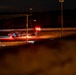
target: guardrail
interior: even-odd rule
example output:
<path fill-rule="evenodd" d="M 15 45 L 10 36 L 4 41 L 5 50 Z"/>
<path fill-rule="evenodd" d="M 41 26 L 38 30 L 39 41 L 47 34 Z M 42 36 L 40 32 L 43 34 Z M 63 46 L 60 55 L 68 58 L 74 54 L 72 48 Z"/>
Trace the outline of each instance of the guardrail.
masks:
<path fill-rule="evenodd" d="M 76 31 L 76 28 L 61 28 L 63 29 L 59 28 L 41 28 L 41 31 L 53 31 L 60 30 L 58 31 L 63 30 L 65 31 L 66 30 L 72 30 Z M 0 29 L 0 32 L 4 32 L 15 31 L 15 30 L 18 31 L 26 31 L 26 29 Z M 28 28 L 28 31 L 33 31 L 35 29 L 33 28 Z"/>

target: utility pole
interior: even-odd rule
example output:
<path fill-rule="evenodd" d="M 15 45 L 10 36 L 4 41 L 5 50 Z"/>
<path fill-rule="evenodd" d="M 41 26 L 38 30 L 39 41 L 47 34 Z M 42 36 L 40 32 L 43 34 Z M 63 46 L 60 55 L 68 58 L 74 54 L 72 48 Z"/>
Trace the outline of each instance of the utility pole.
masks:
<path fill-rule="evenodd" d="M 28 13 L 26 16 L 26 42 L 28 45 Z"/>
<path fill-rule="evenodd" d="M 26 42 L 28 45 L 28 17 L 32 15 L 30 14 L 25 14 L 26 18 Z"/>
<path fill-rule="evenodd" d="M 61 38 L 63 35 L 63 4 L 64 0 L 59 0 L 59 1 L 61 4 Z"/>

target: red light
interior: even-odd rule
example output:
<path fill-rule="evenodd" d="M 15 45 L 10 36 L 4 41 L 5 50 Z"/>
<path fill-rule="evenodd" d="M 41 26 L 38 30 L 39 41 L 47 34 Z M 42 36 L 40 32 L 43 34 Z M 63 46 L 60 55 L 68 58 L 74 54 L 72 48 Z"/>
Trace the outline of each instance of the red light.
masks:
<path fill-rule="evenodd" d="M 41 28 L 39 27 L 35 27 L 35 31 L 41 31 Z"/>

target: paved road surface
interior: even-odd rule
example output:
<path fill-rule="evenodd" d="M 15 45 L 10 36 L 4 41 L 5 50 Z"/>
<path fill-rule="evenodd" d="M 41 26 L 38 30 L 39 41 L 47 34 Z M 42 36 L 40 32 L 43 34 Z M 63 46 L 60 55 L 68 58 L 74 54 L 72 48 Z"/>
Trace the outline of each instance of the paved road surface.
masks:
<path fill-rule="evenodd" d="M 43 31 L 43 32 L 39 32 L 37 36 L 30 36 L 28 38 L 29 41 L 36 41 L 36 40 L 40 40 L 40 39 L 54 39 L 54 38 L 60 38 L 61 37 L 61 31 L 52 31 L 50 32 L 50 31 L 47 32 L 47 31 L 46 32 Z M 0 46 L 4 45 L 3 46 L 13 46 L 13 45 L 19 45 L 19 44 L 26 43 L 26 42 L 23 41 L 26 41 L 26 36 L 22 37 L 11 38 L 7 36 L 1 36 L 0 41 L 1 41 Z M 76 32 L 75 31 L 63 31 L 63 36 L 62 37 L 66 36 L 76 34 Z M 13 42 L 14 40 L 15 42 Z M 7 41 L 8 41 L 8 42 Z M 11 41 L 12 41 L 12 42 Z M 11 43 L 11 44 L 10 44 Z"/>

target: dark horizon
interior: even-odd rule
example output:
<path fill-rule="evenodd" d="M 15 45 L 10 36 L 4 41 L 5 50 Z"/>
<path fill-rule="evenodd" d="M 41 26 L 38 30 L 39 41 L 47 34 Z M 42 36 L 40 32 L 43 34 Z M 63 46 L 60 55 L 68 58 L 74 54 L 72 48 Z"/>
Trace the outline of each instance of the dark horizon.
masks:
<path fill-rule="evenodd" d="M 51 27 L 49 28 L 54 27 L 61 27 L 61 22 L 60 24 L 61 21 L 60 20 L 61 16 L 60 18 L 61 14 L 59 9 L 59 11 L 54 10 L 56 11 L 39 12 L 32 12 L 32 16 L 30 17 L 29 18 L 29 28 L 31 25 L 31 23 L 33 28 L 35 25 L 39 25 L 39 26 L 47 28 L 47 27 Z M 22 13 L 17 12 L 19 13 L 15 12 L 11 12 L 13 13 L 1 13 L 2 15 L 0 17 L 0 29 L 6 29 L 21 28 L 25 28 L 26 26 L 25 27 L 26 22 L 26 18 L 24 17 L 15 17 L 14 15 L 14 18 L 8 16 L 10 15 L 14 14 L 12 15 L 16 14 L 20 14 Z M 76 9 L 72 10 L 67 9 L 69 10 L 64 10 L 63 12 L 64 26 L 65 27 L 76 27 Z M 30 20 L 34 20 L 35 19 L 38 21 L 34 22 Z M 25 14 L 28 12 L 24 13 L 21 14 Z M 30 12 L 29 13 L 30 15 Z M 5 15 L 7 16 L 4 16 Z"/>
<path fill-rule="evenodd" d="M 2 15 L 9 14 L 7 15 L 14 14 L 28 14 L 37 13 L 41 13 L 54 12 L 60 12 L 61 14 L 61 9 L 57 10 L 52 10 L 44 11 L 46 10 L 40 11 L 22 11 L 24 12 L 20 11 L 22 12 L 16 11 L 5 11 L 7 12 L 4 11 L 0 12 L 0 15 L 4 14 Z M 67 11 L 73 12 L 74 11 L 75 13 L 76 9 L 76 8 L 72 9 L 63 9 L 63 15 L 64 13 L 65 12 L 69 12 Z"/>
<path fill-rule="evenodd" d="M 47 11 L 56 10 L 60 10 L 60 5 L 62 4 L 58 1 L 60 0 L 43 0 L 45 1 L 39 0 L 10 0 L 12 1 L 8 0 L 1 0 L 0 3 L 0 12 L 26 12 L 30 11 L 30 8 L 32 8 L 32 12 L 40 11 L 38 12 L 43 11 Z M 63 5 L 63 9 L 76 9 L 76 1 L 74 0 L 69 0 L 71 1 L 67 0 L 64 0 Z"/>

